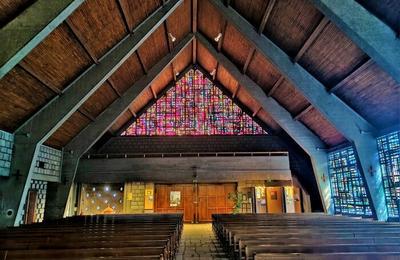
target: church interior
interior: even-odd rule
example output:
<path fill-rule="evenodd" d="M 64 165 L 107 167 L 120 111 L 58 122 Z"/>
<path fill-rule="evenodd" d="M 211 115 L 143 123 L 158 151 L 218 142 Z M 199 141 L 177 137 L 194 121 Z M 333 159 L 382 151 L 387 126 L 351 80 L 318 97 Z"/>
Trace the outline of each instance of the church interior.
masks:
<path fill-rule="evenodd" d="M 341 259 L 400 259 L 400 0 L 21 0 L 0 0 L 0 255 L 2 259 Z"/>

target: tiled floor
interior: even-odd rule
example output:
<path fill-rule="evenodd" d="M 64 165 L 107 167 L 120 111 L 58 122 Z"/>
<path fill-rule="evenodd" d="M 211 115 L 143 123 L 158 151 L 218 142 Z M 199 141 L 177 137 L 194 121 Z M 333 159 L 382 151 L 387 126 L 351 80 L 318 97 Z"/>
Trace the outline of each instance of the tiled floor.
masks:
<path fill-rule="evenodd" d="M 211 224 L 184 224 L 184 227 L 179 249 L 178 253 L 176 257 L 177 260 L 188 259 L 228 259 L 225 255 L 219 243 L 212 230 Z"/>

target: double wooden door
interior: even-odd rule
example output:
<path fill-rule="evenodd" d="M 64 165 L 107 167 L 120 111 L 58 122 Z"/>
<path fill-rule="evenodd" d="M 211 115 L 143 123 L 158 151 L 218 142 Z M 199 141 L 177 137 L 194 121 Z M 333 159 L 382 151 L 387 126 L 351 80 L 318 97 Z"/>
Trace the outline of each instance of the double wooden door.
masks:
<path fill-rule="evenodd" d="M 155 212 L 164 213 L 184 213 L 184 222 L 207 222 L 212 221 L 211 214 L 226 213 L 232 213 L 234 204 L 228 197 L 229 193 L 236 191 L 236 183 L 200 184 L 194 183 L 192 184 L 155 184 Z"/>

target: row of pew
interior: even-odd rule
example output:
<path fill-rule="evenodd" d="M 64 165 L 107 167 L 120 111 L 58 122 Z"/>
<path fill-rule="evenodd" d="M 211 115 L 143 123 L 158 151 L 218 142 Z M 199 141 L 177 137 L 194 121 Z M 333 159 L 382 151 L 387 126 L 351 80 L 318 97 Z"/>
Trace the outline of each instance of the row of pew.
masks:
<path fill-rule="evenodd" d="M 0 230 L 0 259 L 6 260 L 11 259 L 96 259 L 100 258 L 111 259 L 173 259 L 178 248 L 183 226 L 183 214 L 136 214 L 134 215 L 109 215 L 77 216 L 44 223 L 40 223 L 9 228 Z"/>
<path fill-rule="evenodd" d="M 372 220 L 320 214 L 238 214 L 234 215 L 226 214 L 217 214 L 212 216 L 213 220 L 213 229 L 225 251 L 233 259 L 278 259 L 282 260 L 297 259 L 357 260 L 362 259 L 400 259 L 400 224 L 380 222 Z"/>

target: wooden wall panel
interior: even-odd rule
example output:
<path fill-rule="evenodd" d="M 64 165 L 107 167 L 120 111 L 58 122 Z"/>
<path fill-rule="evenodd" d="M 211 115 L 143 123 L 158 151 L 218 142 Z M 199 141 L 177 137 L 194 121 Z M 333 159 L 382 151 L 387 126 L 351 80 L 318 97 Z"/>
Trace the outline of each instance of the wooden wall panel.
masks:
<path fill-rule="evenodd" d="M 159 93 L 174 79 L 173 74 L 172 68 L 173 67 L 169 66 L 163 70 L 159 76 L 155 79 L 151 85 L 151 87 L 157 94 Z"/>
<path fill-rule="evenodd" d="M 17 66 L 9 72 L 5 77 L 0 80 L 0 87 L 1 91 L 0 98 L 0 129 L 12 132 L 37 111 L 55 95 L 38 81 L 18 66 Z"/>
<path fill-rule="evenodd" d="M 127 90 L 138 80 L 144 75 L 144 73 L 139 61 L 138 56 L 134 52 L 118 69 L 118 70 L 113 73 L 110 78 L 113 83 L 114 83 L 115 87 L 118 91 L 118 92 L 122 94 Z"/>
<path fill-rule="evenodd" d="M 272 96 L 281 104 L 293 115 L 295 115 L 301 111 L 309 105 L 309 103 L 305 98 L 291 83 L 286 80 L 284 80 L 281 84 L 274 92 Z"/>
<path fill-rule="evenodd" d="M 400 124 L 400 85 L 398 84 L 385 72 L 375 63 L 372 62 L 362 70 L 354 74 L 341 83 L 335 94 L 343 100 L 368 121 L 373 124 L 378 128 L 381 129 Z"/>
<path fill-rule="evenodd" d="M 2 27 L 12 20 L 16 17 L 34 2 L 36 0 L 4 0 L 0 1 L 0 28 Z"/>
<path fill-rule="evenodd" d="M 278 132 L 281 131 L 281 128 L 277 122 L 272 118 L 268 112 L 263 109 L 262 109 L 257 113 L 257 117 L 262 121 L 268 126 L 272 129 Z"/>
<path fill-rule="evenodd" d="M 284 1 L 277 1 L 271 13 L 270 19 L 268 21 L 264 33 L 282 49 L 291 56 L 295 56 L 303 44 L 311 34 L 314 29 L 322 18 L 324 16 L 307 0 L 286 0 Z"/>
<path fill-rule="evenodd" d="M 112 88 L 109 83 L 105 82 L 85 103 L 81 106 L 81 108 L 88 112 L 94 119 L 109 106 L 114 100 L 118 98 L 117 94 L 115 92 Z"/>
<path fill-rule="evenodd" d="M 173 66 L 176 73 L 177 72 L 181 73 L 187 67 L 191 64 L 192 64 L 192 60 L 193 54 L 192 56 L 193 49 L 192 44 L 189 44 L 175 59 L 173 62 Z"/>
<path fill-rule="evenodd" d="M 227 89 L 229 90 L 232 95 L 236 90 L 238 86 L 238 83 L 235 78 L 233 78 L 231 74 L 221 65 L 218 66 L 218 67 L 216 79 Z"/>
<path fill-rule="evenodd" d="M 226 54 L 228 58 L 240 68 L 241 71 L 246 61 L 248 55 L 252 48 L 251 44 L 235 29 L 232 25 L 228 24 L 224 35 L 222 49 Z"/>
<path fill-rule="evenodd" d="M 197 48 L 197 59 L 199 63 L 203 68 L 209 72 L 213 71 L 216 67 L 217 66 L 217 62 L 214 58 L 208 51 L 205 47 L 203 47 L 198 41 Z"/>
<path fill-rule="evenodd" d="M 341 133 L 338 132 L 332 124 L 325 119 L 321 113 L 314 108 L 312 108 L 308 113 L 302 116 L 300 120 L 309 128 L 319 136 L 323 142 L 330 146 L 335 146 L 345 142 L 346 140 Z"/>
<path fill-rule="evenodd" d="M 280 75 L 279 71 L 274 68 L 272 64 L 267 61 L 263 55 L 256 51 L 250 63 L 248 68 L 247 73 L 260 87 L 262 87 L 265 92 L 268 92 L 279 78 Z"/>
<path fill-rule="evenodd" d="M 62 90 L 73 80 L 93 63 L 92 61 L 86 52 L 69 29 L 65 24 L 62 24 L 56 29 L 25 57 L 26 58 L 20 62 L 21 66 L 33 72 L 47 85 L 52 86 L 57 89 Z"/>
<path fill-rule="evenodd" d="M 131 112 L 127 110 L 128 111 L 124 112 L 121 116 L 120 115 L 114 124 L 110 127 L 109 131 L 113 133 L 117 132 L 128 120 L 132 118 L 132 116 Z"/>
<path fill-rule="evenodd" d="M 353 71 L 357 66 L 366 61 L 367 57 L 356 45 L 352 43 L 350 39 L 345 36 L 337 27 L 330 23 L 319 36 L 312 46 L 306 51 L 300 60 L 299 63 L 319 80 L 328 88 L 335 85 Z"/>
<path fill-rule="evenodd" d="M 82 37 L 81 39 L 84 43 L 94 54 L 97 59 L 99 59 L 128 33 L 123 21 L 122 15 L 115 0 L 88 0 L 83 3 L 68 19 L 70 22 L 77 30 Z"/>
<path fill-rule="evenodd" d="M 71 140 L 84 128 L 90 123 L 90 120 L 80 113 L 81 112 L 76 111 L 78 112 L 73 113 L 69 119 L 62 124 L 60 128 L 56 129 L 58 130 L 44 143 L 47 145 L 58 149 L 64 147 Z"/>
<path fill-rule="evenodd" d="M 166 21 L 167 27 L 169 32 L 176 38 L 176 41 L 172 44 L 176 44 L 180 42 L 191 30 L 191 23 L 192 19 L 191 10 L 191 1 L 193 0 L 184 0 L 184 3 L 180 6 L 170 15 Z"/>
<path fill-rule="evenodd" d="M 155 205 L 154 210 L 158 213 L 183 213 L 185 222 L 194 222 L 194 205 L 193 200 L 195 195 L 194 192 L 194 184 L 156 184 L 155 187 L 155 202 L 154 200 Z M 181 203 L 177 206 L 170 206 L 170 191 L 177 191 L 181 193 Z"/>
<path fill-rule="evenodd" d="M 199 0 L 198 3 L 198 30 L 204 34 L 209 40 L 213 42 L 216 47 L 217 43 L 213 39 L 222 31 L 224 24 L 223 18 L 220 14 L 208 0 Z"/>
<path fill-rule="evenodd" d="M 264 13 L 266 9 L 269 2 L 269 0 L 257 0 L 249 1 L 237 0 L 233 0 L 232 3 L 232 7 L 237 11 L 245 18 L 254 26 L 255 26 L 257 29 L 260 24 Z"/>
<path fill-rule="evenodd" d="M 162 58 L 169 52 L 168 47 L 164 26 L 160 26 L 140 47 L 138 50 L 139 55 L 143 63 L 144 67 L 148 70 L 151 68 Z"/>
<path fill-rule="evenodd" d="M 208 222 L 212 221 L 212 214 L 217 214 L 232 213 L 233 209 L 233 202 L 227 198 L 229 194 L 236 191 L 236 183 L 222 183 L 220 184 L 198 184 L 198 214 L 200 222 Z"/>
<path fill-rule="evenodd" d="M 120 3 L 130 29 L 131 30 L 136 27 L 161 6 L 162 1 L 160 0 L 133 0 L 135 1 L 129 0 L 116 0 L 120 2 Z"/>

